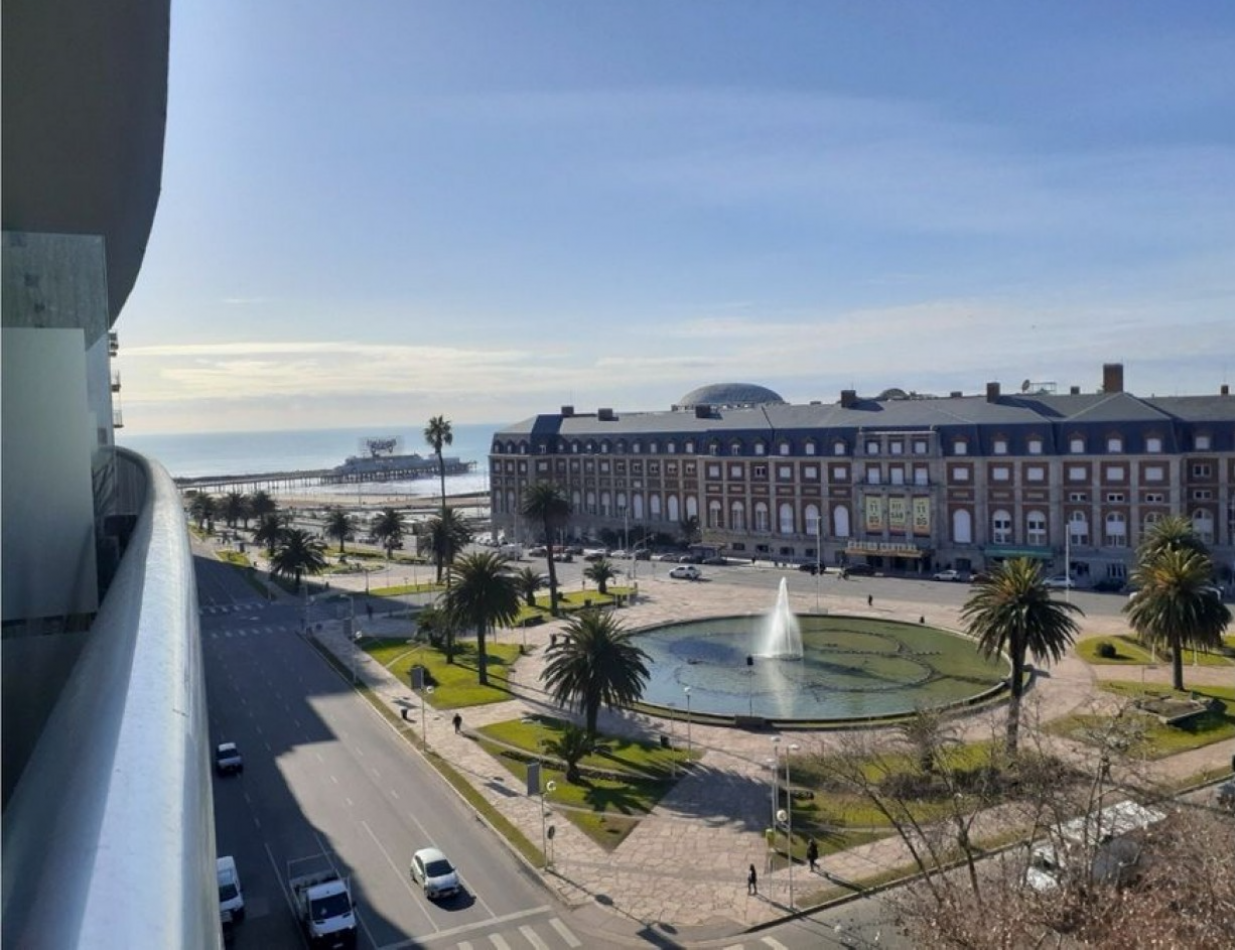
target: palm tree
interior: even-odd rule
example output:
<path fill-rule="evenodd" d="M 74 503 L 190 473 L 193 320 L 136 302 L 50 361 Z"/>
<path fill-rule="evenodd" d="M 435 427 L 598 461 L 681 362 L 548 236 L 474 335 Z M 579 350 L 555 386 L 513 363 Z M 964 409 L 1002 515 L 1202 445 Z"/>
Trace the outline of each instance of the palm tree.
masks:
<path fill-rule="evenodd" d="M 1132 627 L 1145 642 L 1169 649 L 1172 659 L 1173 688 L 1183 690 L 1183 653 L 1185 648 L 1206 649 L 1221 646 L 1223 633 L 1231 621 L 1231 611 L 1223 604 L 1212 586 L 1212 562 L 1209 556 L 1191 547 L 1159 547 L 1155 555 L 1140 558 L 1132 579 L 1138 590 L 1124 607 Z"/>
<path fill-rule="evenodd" d="M 680 522 L 680 526 L 684 540 L 688 546 L 698 541 L 701 537 L 700 522 L 697 516 L 692 515 L 685 518 Z"/>
<path fill-rule="evenodd" d="M 291 577 L 294 581 L 294 588 L 298 592 L 303 574 L 318 575 L 326 568 L 325 543 L 304 530 L 292 528 L 284 531 L 271 558 L 271 573 L 276 576 Z"/>
<path fill-rule="evenodd" d="M 400 514 L 396 509 L 388 507 L 375 516 L 370 529 L 373 536 L 382 546 L 385 552 L 388 559 L 393 549 L 403 540 L 405 528 Z"/>
<path fill-rule="evenodd" d="M 588 609 L 571 618 L 564 633 L 549 648 L 543 678 L 546 688 L 558 703 L 584 712 L 586 733 L 595 738 L 599 710 L 602 704 L 612 708 L 631 704 L 639 700 L 649 677 L 647 654 L 632 642 L 632 635 L 609 613 Z"/>
<path fill-rule="evenodd" d="M 573 724 L 567 724 L 559 737 L 544 742 L 544 750 L 551 755 L 563 761 L 565 765 L 565 780 L 571 783 L 578 783 L 581 777 L 577 764 L 594 750 L 594 738 L 585 730 Z"/>
<path fill-rule="evenodd" d="M 590 564 L 583 572 L 583 576 L 596 583 L 599 594 L 603 595 L 607 594 L 607 585 L 609 581 L 617 577 L 618 573 L 613 564 L 607 558 L 602 558 Z"/>
<path fill-rule="evenodd" d="M 440 515 L 429 520 L 426 526 L 429 545 L 436 567 L 436 580 L 440 584 L 443 577 L 443 570 L 449 568 L 472 540 L 472 531 L 457 511 L 451 508 L 443 508 Z M 449 572 L 446 580 L 450 582 Z"/>
<path fill-rule="evenodd" d="M 520 512 L 523 517 L 534 522 L 542 529 L 545 540 L 546 560 L 548 571 L 550 594 L 550 612 L 555 617 L 559 615 L 557 578 L 555 569 L 553 541 L 558 531 L 566 525 L 571 513 L 571 506 L 562 488 L 550 482 L 536 482 L 527 489 L 523 495 Z"/>
<path fill-rule="evenodd" d="M 1191 550 L 1209 557 L 1209 551 L 1196 533 L 1192 522 L 1183 515 L 1172 515 L 1160 519 L 1149 527 L 1138 548 L 1137 555 L 1138 562 L 1142 563 L 1154 560 L 1162 552 L 1168 550 Z"/>
<path fill-rule="evenodd" d="M 486 633 L 492 626 L 512 624 L 519 611 L 519 598 L 515 583 L 508 570 L 509 560 L 500 554 L 486 551 L 465 556 L 457 561 L 452 568 L 453 581 L 443 598 L 446 610 L 455 624 L 460 627 L 473 626 L 477 634 L 479 685 L 487 685 Z"/>
<path fill-rule="evenodd" d="M 1084 614 L 1074 603 L 1053 600 L 1043 582 L 1038 564 L 1031 559 L 1017 558 L 1003 562 L 984 580 L 979 582 L 975 593 L 964 606 L 962 613 L 969 634 L 978 639 L 978 650 L 988 657 L 1002 652 L 1007 654 L 1012 664 L 1006 743 L 1008 754 L 1015 755 L 1017 750 L 1021 702 L 1024 689 L 1024 675 L 1027 653 L 1039 664 L 1047 658 L 1056 661 L 1061 659 L 1080 629 L 1072 614 Z"/>
<path fill-rule="evenodd" d="M 446 508 L 445 479 L 443 448 L 453 443 L 453 435 L 451 423 L 442 416 L 435 416 L 430 419 L 423 433 L 426 441 L 433 449 L 438 460 L 439 472 L 441 484 L 441 506 L 444 513 Z"/>
<path fill-rule="evenodd" d="M 286 529 L 285 518 L 277 512 L 270 512 L 261 516 L 254 534 L 255 542 L 265 545 L 269 556 L 273 556 L 276 546 L 281 540 Z"/>
<path fill-rule="evenodd" d="M 339 554 L 345 554 L 345 542 L 354 539 L 356 531 L 356 519 L 343 508 L 328 508 L 324 526 L 326 536 L 337 540 L 339 544 Z"/>
<path fill-rule="evenodd" d="M 209 495 L 203 492 L 198 492 L 193 495 L 189 505 L 190 516 L 197 522 L 199 530 L 203 527 L 205 522 L 213 519 L 216 507 L 215 500 Z"/>
<path fill-rule="evenodd" d="M 233 491 L 225 495 L 222 502 L 222 508 L 223 516 L 227 525 L 234 528 L 243 516 L 247 505 L 247 499 L 241 492 Z"/>
<path fill-rule="evenodd" d="M 531 567 L 524 567 L 513 575 L 517 590 L 528 607 L 536 607 L 536 596 L 542 583 L 542 575 L 535 569 Z"/>
<path fill-rule="evenodd" d="M 442 649 L 446 656 L 447 663 L 453 663 L 454 655 L 454 635 L 455 629 L 452 619 L 446 610 L 436 605 L 428 605 L 416 613 L 417 632 L 423 637 L 427 637 L 431 645 Z"/>
<path fill-rule="evenodd" d="M 249 499 L 249 510 L 252 516 L 260 521 L 264 516 L 275 513 L 278 507 L 277 503 L 265 490 L 258 490 Z"/>

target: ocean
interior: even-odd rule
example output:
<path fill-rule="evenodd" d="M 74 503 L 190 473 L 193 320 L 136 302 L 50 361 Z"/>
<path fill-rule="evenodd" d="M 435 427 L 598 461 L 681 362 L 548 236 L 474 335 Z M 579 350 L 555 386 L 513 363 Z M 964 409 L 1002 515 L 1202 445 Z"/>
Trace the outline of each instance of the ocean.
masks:
<path fill-rule="evenodd" d="M 244 475 L 296 470 L 330 469 L 343 463 L 348 456 L 363 454 L 363 440 L 373 438 L 398 438 L 400 455 L 416 453 L 431 458 L 433 449 L 424 441 L 423 427 L 413 430 L 376 426 L 372 427 L 258 432 L 225 432 L 136 435 L 117 432 L 117 443 L 161 463 L 174 478 L 226 475 Z M 477 463 L 472 474 L 446 477 L 446 493 L 453 495 L 488 492 L 487 460 L 494 432 L 503 427 L 499 424 L 452 424 L 453 444 L 444 447 L 443 455 Z M 366 483 L 361 485 L 321 486 L 280 490 L 279 494 L 336 494 L 353 497 L 362 494 L 436 495 L 441 490 L 437 477 L 405 482 Z"/>

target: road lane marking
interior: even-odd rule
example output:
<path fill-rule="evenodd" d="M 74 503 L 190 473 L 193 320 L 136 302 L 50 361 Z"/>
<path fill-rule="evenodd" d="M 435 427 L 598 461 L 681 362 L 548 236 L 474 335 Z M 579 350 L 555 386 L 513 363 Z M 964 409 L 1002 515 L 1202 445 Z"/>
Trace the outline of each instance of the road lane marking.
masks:
<path fill-rule="evenodd" d="M 532 927 L 527 925 L 521 925 L 519 930 L 535 950 L 550 950 L 549 945 L 543 941 Z"/>
<path fill-rule="evenodd" d="M 569 947 L 577 948 L 582 946 L 582 941 L 577 938 L 559 918 L 554 917 L 549 920 L 549 924 L 559 934 Z"/>
<path fill-rule="evenodd" d="M 396 790 L 392 788 L 390 791 L 391 796 L 395 799 L 399 799 L 399 796 Z"/>
<path fill-rule="evenodd" d="M 510 950 L 510 944 L 499 934 L 489 934 L 490 941 L 497 950 Z"/>

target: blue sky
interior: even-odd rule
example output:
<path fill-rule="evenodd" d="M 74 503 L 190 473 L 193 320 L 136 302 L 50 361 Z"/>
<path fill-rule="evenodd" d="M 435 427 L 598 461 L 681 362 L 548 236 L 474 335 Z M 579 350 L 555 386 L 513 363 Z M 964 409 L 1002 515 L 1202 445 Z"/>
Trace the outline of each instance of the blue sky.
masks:
<path fill-rule="evenodd" d="M 439 413 L 457 422 L 512 422 L 559 406 L 662 409 L 699 384 L 759 382 L 794 402 L 837 400 L 840 389 L 980 392 L 988 380 L 1018 389 L 1023 380 L 1097 389 L 1103 362 L 1123 362 L 1127 389 L 1138 394 L 1215 393 L 1235 370 L 1235 8 L 1225 2 L 841 2 L 394 0 L 347 3 L 219 0 L 173 5 L 168 119 L 161 201 L 140 279 L 118 323 L 125 423 L 131 433 L 420 424 Z"/>

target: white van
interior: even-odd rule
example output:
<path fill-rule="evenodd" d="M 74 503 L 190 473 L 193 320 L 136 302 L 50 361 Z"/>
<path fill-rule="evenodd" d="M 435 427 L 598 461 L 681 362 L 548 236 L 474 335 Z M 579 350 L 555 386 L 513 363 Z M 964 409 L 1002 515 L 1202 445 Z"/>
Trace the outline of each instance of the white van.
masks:
<path fill-rule="evenodd" d="M 217 875 L 220 905 L 220 913 L 229 912 L 232 920 L 238 921 L 244 918 L 244 901 L 243 892 L 233 856 L 222 856 L 217 858 Z"/>

